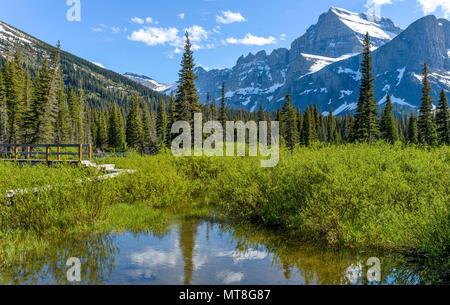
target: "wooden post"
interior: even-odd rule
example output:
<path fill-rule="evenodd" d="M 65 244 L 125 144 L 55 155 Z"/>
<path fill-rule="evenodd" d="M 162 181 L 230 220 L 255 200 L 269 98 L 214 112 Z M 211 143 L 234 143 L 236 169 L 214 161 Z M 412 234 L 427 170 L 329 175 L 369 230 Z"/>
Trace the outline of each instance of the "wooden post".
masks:
<path fill-rule="evenodd" d="M 89 161 L 91 161 L 92 157 L 92 146 L 93 145 L 89 144 Z"/>
<path fill-rule="evenodd" d="M 15 161 L 19 160 L 18 159 L 18 147 L 16 144 L 14 147 Z"/>
<path fill-rule="evenodd" d="M 48 144 L 46 147 L 46 160 L 48 166 L 50 163 L 50 147 Z"/>
<path fill-rule="evenodd" d="M 80 164 L 82 161 L 82 157 L 83 151 L 82 153 L 83 145 L 81 144 L 79 144 L 79 160 Z"/>
<path fill-rule="evenodd" d="M 31 149 L 30 146 L 27 146 L 27 153 L 28 153 L 30 153 Z M 30 157 L 30 155 L 28 154 L 26 156 L 27 159 L 31 158 Z"/>
<path fill-rule="evenodd" d="M 61 157 L 59 153 L 61 152 L 61 149 L 58 145 L 57 150 L 57 154 L 58 152 L 57 159 L 59 162 L 61 159 Z"/>

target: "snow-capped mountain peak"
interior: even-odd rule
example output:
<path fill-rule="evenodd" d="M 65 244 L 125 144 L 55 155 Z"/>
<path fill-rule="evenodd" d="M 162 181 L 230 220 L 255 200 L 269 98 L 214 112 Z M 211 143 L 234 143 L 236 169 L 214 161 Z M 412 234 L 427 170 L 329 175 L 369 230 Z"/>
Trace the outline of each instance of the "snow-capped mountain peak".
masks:
<path fill-rule="evenodd" d="M 149 88 L 156 91 L 161 92 L 168 92 L 174 85 L 170 84 L 166 84 L 160 83 L 149 77 L 144 75 L 140 75 L 128 72 L 123 75 L 126 77 Z"/>
<path fill-rule="evenodd" d="M 401 30 L 398 26 L 389 19 L 366 13 L 356 13 L 340 8 L 333 7 L 329 10 L 340 18 L 339 19 L 349 28 L 353 31 L 359 34 L 365 35 L 367 32 L 373 38 L 381 39 L 386 40 L 390 40 L 397 36 Z"/>

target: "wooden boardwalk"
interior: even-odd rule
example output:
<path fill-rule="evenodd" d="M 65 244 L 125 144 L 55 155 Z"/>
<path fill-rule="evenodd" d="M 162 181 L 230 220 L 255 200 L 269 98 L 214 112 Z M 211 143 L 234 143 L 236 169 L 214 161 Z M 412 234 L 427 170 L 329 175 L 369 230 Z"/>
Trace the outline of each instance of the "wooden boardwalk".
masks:
<path fill-rule="evenodd" d="M 86 159 L 90 161 L 92 158 L 92 148 L 91 144 L 6 144 L 0 143 L 0 160 L 7 162 L 11 162 L 26 163 L 34 165 L 36 164 L 45 163 L 50 166 L 59 163 L 65 163 L 78 164 Z M 76 148 L 79 152 L 62 152 L 61 148 Z M 61 156 L 71 156 L 77 158 L 69 159 L 62 159 Z"/>

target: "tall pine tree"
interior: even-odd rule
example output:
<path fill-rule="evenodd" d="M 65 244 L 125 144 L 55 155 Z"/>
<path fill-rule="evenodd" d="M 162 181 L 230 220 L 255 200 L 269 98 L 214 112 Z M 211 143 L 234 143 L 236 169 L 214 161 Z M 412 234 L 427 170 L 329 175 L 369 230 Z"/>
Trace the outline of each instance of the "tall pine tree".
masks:
<path fill-rule="evenodd" d="M 175 115 L 176 121 L 182 120 L 189 122 L 193 127 L 193 121 L 194 113 L 201 112 L 201 107 L 199 103 L 199 99 L 195 83 L 197 77 L 194 72 L 195 65 L 193 56 L 192 47 L 188 32 L 185 32 L 185 43 L 184 52 L 181 65 L 181 69 L 179 75 L 178 85 L 175 103 Z"/>
<path fill-rule="evenodd" d="M 421 100 L 422 102 L 421 106 L 419 110 L 418 127 L 418 136 L 419 142 L 423 144 L 434 145 L 436 142 L 436 127 L 433 119 L 432 108 L 432 100 L 430 95 L 431 89 L 428 79 L 428 68 L 425 62 L 423 70 L 423 81 L 422 96 Z"/>
<path fill-rule="evenodd" d="M 443 89 L 440 94 L 440 98 L 437 110 L 436 119 L 437 130 L 439 143 L 444 144 L 450 145 L 450 115 L 448 102 L 446 94 Z"/>
<path fill-rule="evenodd" d="M 378 111 L 373 88 L 375 79 L 372 72 L 372 58 L 370 53 L 371 43 L 369 34 L 367 33 L 364 40 L 364 44 L 363 59 L 361 65 L 361 70 L 362 76 L 360 88 L 360 92 L 355 119 L 353 126 L 353 133 L 352 137 L 354 141 L 372 142 L 376 141 L 379 133 L 378 118 Z"/>
<path fill-rule="evenodd" d="M 393 112 L 393 108 L 390 95 L 387 96 L 386 106 L 382 113 L 381 122 L 380 126 L 381 138 L 386 141 L 393 144 L 397 139 L 398 138 L 397 131 L 396 123 L 395 122 Z"/>
<path fill-rule="evenodd" d="M 137 150 L 142 152 L 143 146 L 143 134 L 142 117 L 140 111 L 140 107 L 138 97 L 137 95 L 133 96 L 131 106 L 128 113 L 126 123 L 126 141 L 129 148 Z"/>

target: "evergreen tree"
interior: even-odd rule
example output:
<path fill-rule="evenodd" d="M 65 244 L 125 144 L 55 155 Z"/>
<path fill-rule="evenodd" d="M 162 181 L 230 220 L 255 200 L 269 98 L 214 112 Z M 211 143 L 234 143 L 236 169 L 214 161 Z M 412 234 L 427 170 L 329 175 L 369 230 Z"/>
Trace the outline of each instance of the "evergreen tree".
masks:
<path fill-rule="evenodd" d="M 417 120 L 415 117 L 414 113 L 411 113 L 411 116 L 409 120 L 408 127 L 408 143 L 415 144 L 419 143 L 418 142 L 418 135 Z"/>
<path fill-rule="evenodd" d="M 23 117 L 20 128 L 21 129 L 22 139 L 23 143 L 29 143 L 32 141 L 33 129 L 33 123 L 28 117 L 31 112 L 32 108 L 34 88 L 29 69 L 26 69 L 23 89 L 24 89 L 23 97 L 23 101 L 24 107 Z"/>
<path fill-rule="evenodd" d="M 436 142 L 436 127 L 433 119 L 432 110 L 432 100 L 430 95 L 431 89 L 428 79 L 428 70 L 426 62 L 423 69 L 423 81 L 422 96 L 421 100 L 422 102 L 421 106 L 419 110 L 418 127 L 418 136 L 419 142 L 423 144 L 434 145 Z"/>
<path fill-rule="evenodd" d="M 257 114 L 257 118 L 258 122 L 265 121 L 265 114 L 263 109 L 261 105 L 260 107 Z"/>
<path fill-rule="evenodd" d="M 101 150 L 105 150 L 107 148 L 108 144 L 108 126 L 104 111 L 100 111 L 98 117 L 98 122 L 96 130 L 96 135 L 95 139 L 96 139 L 95 143 L 97 148 Z"/>
<path fill-rule="evenodd" d="M 83 122 L 82 112 L 80 107 L 79 98 L 75 92 L 73 88 L 70 88 L 68 95 L 68 102 L 70 122 L 72 132 L 71 133 L 71 142 L 76 143 L 82 143 L 84 139 Z"/>
<path fill-rule="evenodd" d="M 213 98 L 213 103 L 211 105 L 211 111 L 210 109 L 211 115 L 211 119 L 212 121 L 216 121 L 217 119 L 217 105 L 216 100 L 217 99 Z"/>
<path fill-rule="evenodd" d="M 445 92 L 443 89 L 440 94 L 440 98 L 437 110 L 436 121 L 438 135 L 439 143 L 444 144 L 450 145 L 450 115 L 447 97 Z"/>
<path fill-rule="evenodd" d="M 297 124 L 297 115 L 295 109 L 291 103 L 292 99 L 289 93 L 285 96 L 285 103 L 282 110 L 282 123 L 283 137 L 285 141 L 287 147 L 292 151 L 295 147 L 295 146 L 299 141 L 298 129 Z"/>
<path fill-rule="evenodd" d="M 70 141 L 71 134 L 71 130 L 69 122 L 69 112 L 65 94 L 63 74 L 60 64 L 60 43 L 58 42 L 57 48 L 53 57 L 53 71 L 55 78 L 55 82 L 57 87 L 55 92 L 56 98 L 56 117 L 54 129 L 55 131 L 55 136 L 54 143 L 66 143 Z"/>
<path fill-rule="evenodd" d="M 6 65 L 4 78 L 7 114 L 7 143 L 18 143 L 20 140 L 20 127 L 22 119 L 24 113 L 23 94 L 24 74 L 22 64 L 22 59 L 17 49 L 16 51 L 13 60 Z"/>
<path fill-rule="evenodd" d="M 54 77 L 52 69 L 50 68 L 47 60 L 46 59 L 36 79 L 35 93 L 30 112 L 27 120 L 32 123 L 33 127 L 32 138 L 32 143 L 41 144 L 51 142 L 54 135 L 53 135 L 55 119 L 54 111 L 56 105 L 52 104 L 57 100 L 53 98 L 55 93 L 53 86 Z"/>
<path fill-rule="evenodd" d="M 334 143 L 334 144 L 338 143 L 338 134 L 337 130 L 336 121 L 333 115 L 333 111 L 331 106 L 330 109 L 330 111 L 328 116 L 327 125 L 327 138 L 329 143 Z"/>
<path fill-rule="evenodd" d="M 171 130 L 171 126 L 176 122 L 175 119 L 175 100 L 174 95 L 172 90 L 169 102 L 169 110 L 167 119 L 168 123 L 168 133 L 170 136 Z M 147 110 L 148 112 L 148 109 Z"/>
<path fill-rule="evenodd" d="M 312 107 L 307 107 L 304 117 L 303 122 L 302 134 L 301 136 L 302 144 L 306 146 L 310 146 L 316 139 L 315 132 L 315 122 Z"/>
<path fill-rule="evenodd" d="M 109 148 L 114 151 L 122 152 L 126 150 L 126 142 L 124 129 L 123 118 L 121 113 L 119 109 L 115 103 L 114 103 L 111 109 L 110 113 L 108 131 L 108 140 Z"/>
<path fill-rule="evenodd" d="M 157 153 L 159 149 L 156 135 L 155 128 L 152 123 L 152 120 L 149 113 L 148 107 L 144 105 L 142 113 L 143 133 L 143 140 L 144 144 L 143 147 L 144 153 L 149 154 L 155 154 Z"/>
<path fill-rule="evenodd" d="M 143 142 L 143 136 L 142 117 L 140 111 L 140 107 L 137 94 L 132 99 L 132 103 L 130 108 L 128 114 L 126 122 L 126 141 L 129 148 L 137 150 L 142 150 Z"/>
<path fill-rule="evenodd" d="M 163 144 L 168 145 L 170 141 L 167 139 L 169 138 L 167 134 L 167 118 L 165 106 L 163 100 L 161 99 L 159 104 L 159 108 L 157 120 L 157 135 L 159 139 L 161 144 Z"/>
<path fill-rule="evenodd" d="M 390 95 L 387 96 L 386 106 L 382 114 L 380 128 L 381 138 L 386 141 L 393 144 L 397 139 L 398 137 L 397 133 L 397 129 L 394 118 L 393 112 L 393 108 Z"/>
<path fill-rule="evenodd" d="M 318 109 L 317 104 L 315 104 L 313 110 L 313 114 L 315 130 L 315 133 L 317 137 L 318 140 L 319 138 L 321 126 L 321 122 L 319 113 Z"/>
<path fill-rule="evenodd" d="M 374 142 L 378 136 L 378 111 L 373 88 L 374 84 L 373 83 L 375 79 L 372 72 L 372 59 L 370 53 L 371 44 L 369 35 L 367 32 L 364 42 L 364 47 L 363 58 L 361 66 L 361 70 L 362 76 L 360 88 L 360 94 L 356 112 L 352 138 L 356 141 Z"/>
<path fill-rule="evenodd" d="M 197 90 L 195 85 L 195 81 L 197 77 L 194 73 L 195 66 L 194 61 L 193 54 L 188 32 L 185 33 L 185 45 L 183 57 L 179 74 L 178 86 L 175 103 L 175 114 L 176 121 L 183 120 L 189 122 L 193 127 L 193 119 L 194 113 L 202 112 L 198 99 Z"/>
<path fill-rule="evenodd" d="M 225 89 L 225 83 L 222 83 L 222 95 L 221 102 L 220 115 L 219 120 L 223 127 L 224 125 L 225 127 L 226 123 L 227 119 L 228 121 L 226 110 L 226 106 Z"/>
<path fill-rule="evenodd" d="M 4 143 L 5 142 L 7 141 L 7 114 L 6 97 L 4 81 L 4 71 L 0 71 L 0 142 Z"/>

